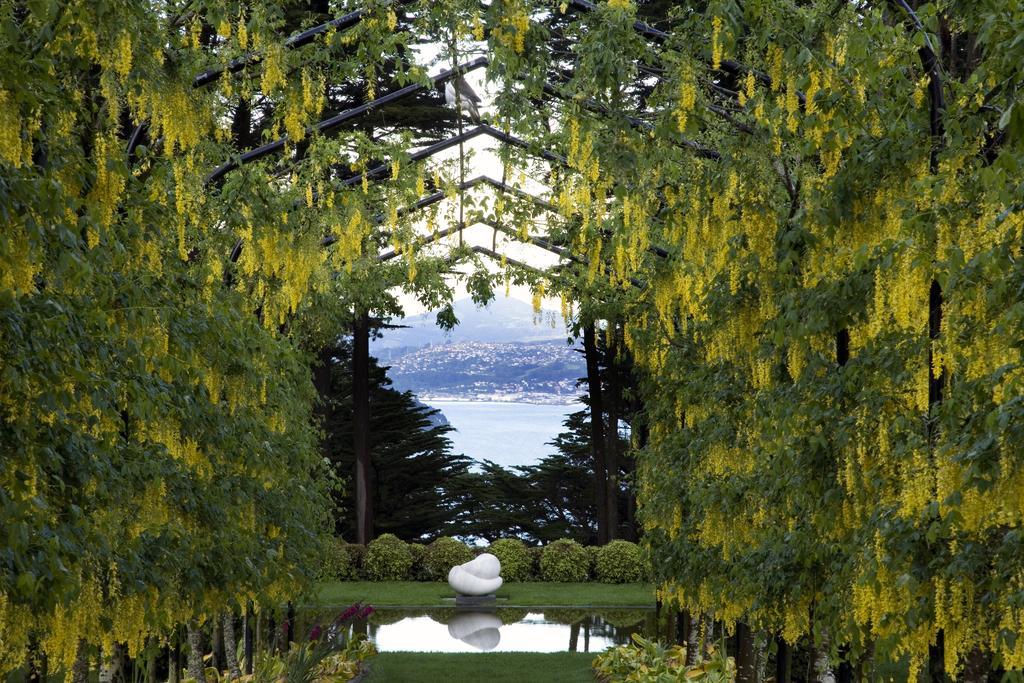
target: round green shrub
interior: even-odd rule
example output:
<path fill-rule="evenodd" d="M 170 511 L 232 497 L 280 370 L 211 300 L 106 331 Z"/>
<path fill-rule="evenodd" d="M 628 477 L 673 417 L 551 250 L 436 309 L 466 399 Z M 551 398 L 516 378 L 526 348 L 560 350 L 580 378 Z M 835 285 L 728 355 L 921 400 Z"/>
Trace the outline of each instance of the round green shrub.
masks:
<path fill-rule="evenodd" d="M 349 555 L 351 571 L 351 578 L 354 580 L 362 580 L 367 578 L 364 565 L 364 561 L 366 553 L 366 546 L 359 544 L 347 543 L 343 543 L 343 550 Z"/>
<path fill-rule="evenodd" d="M 530 611 L 526 609 L 510 608 L 497 608 L 495 612 L 496 616 L 501 620 L 503 625 L 517 623 L 526 618 Z"/>
<path fill-rule="evenodd" d="M 427 580 L 439 581 L 446 580 L 450 569 L 454 566 L 471 561 L 474 556 L 473 552 L 463 543 L 453 538 L 445 536 L 435 540 L 426 547 L 423 559 L 423 564 Z"/>
<path fill-rule="evenodd" d="M 518 539 L 507 538 L 494 541 L 486 551 L 496 556 L 501 564 L 501 575 L 506 582 L 522 582 L 527 581 L 531 578 L 532 559 L 525 545 Z"/>
<path fill-rule="evenodd" d="M 543 580 L 554 582 L 586 582 L 589 572 L 589 555 L 586 549 L 575 541 L 567 539 L 560 539 L 548 545 L 543 549 L 540 562 L 541 576 Z"/>
<path fill-rule="evenodd" d="M 423 563 L 426 550 L 426 545 L 419 543 L 409 543 L 408 546 L 413 559 L 413 563 L 410 572 L 411 580 L 420 581 L 425 581 L 429 580 L 426 570 Z"/>
<path fill-rule="evenodd" d="M 530 574 L 528 578 L 529 581 L 537 581 L 541 580 L 540 564 L 543 548 L 539 546 L 532 546 L 527 548 L 530 559 Z"/>
<path fill-rule="evenodd" d="M 383 534 L 371 542 L 368 547 L 364 559 L 364 567 L 368 578 L 375 581 L 398 580 L 408 580 L 413 561 L 412 554 L 407 544 L 392 534 Z"/>
<path fill-rule="evenodd" d="M 632 583 L 642 581 L 647 574 L 645 557 L 641 548 L 635 543 L 623 540 L 615 540 L 600 548 L 597 557 L 595 572 L 597 580 L 604 583 Z"/>
<path fill-rule="evenodd" d="M 588 616 L 588 612 L 581 610 L 563 608 L 559 609 L 546 610 L 543 612 L 544 620 L 560 624 L 571 625 L 582 621 Z"/>
<path fill-rule="evenodd" d="M 318 581 L 345 581 L 353 579 L 355 574 L 351 556 L 346 550 L 346 543 L 339 538 L 331 538 L 325 545 L 323 549 L 323 560 L 316 577 Z"/>

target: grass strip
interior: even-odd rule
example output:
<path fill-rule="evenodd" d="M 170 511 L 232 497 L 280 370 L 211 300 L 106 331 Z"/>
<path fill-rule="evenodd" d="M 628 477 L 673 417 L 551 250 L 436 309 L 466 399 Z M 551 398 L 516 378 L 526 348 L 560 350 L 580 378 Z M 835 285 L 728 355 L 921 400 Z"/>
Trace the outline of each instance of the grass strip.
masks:
<path fill-rule="evenodd" d="M 489 683 L 560 683 L 595 682 L 591 667 L 595 653 L 494 653 L 442 654 L 387 652 L 371 659 L 367 683 L 440 682 L 449 683 L 478 683 L 482 681 Z"/>
<path fill-rule="evenodd" d="M 654 587 L 650 584 L 556 583 L 528 582 L 506 584 L 497 592 L 498 606 L 600 607 L 653 607 L 655 603 Z M 315 605 L 346 605 L 357 601 L 376 606 L 452 606 L 455 594 L 446 583 L 432 582 L 394 581 L 386 582 L 350 581 L 319 584 Z"/>

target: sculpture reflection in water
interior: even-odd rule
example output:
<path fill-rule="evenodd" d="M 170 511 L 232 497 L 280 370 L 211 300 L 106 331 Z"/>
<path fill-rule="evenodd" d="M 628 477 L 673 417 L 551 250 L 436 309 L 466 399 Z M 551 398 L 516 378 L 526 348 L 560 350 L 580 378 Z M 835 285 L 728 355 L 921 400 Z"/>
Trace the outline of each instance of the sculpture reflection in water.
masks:
<path fill-rule="evenodd" d="M 450 636 L 482 651 L 488 651 L 497 647 L 500 642 L 500 629 L 503 621 L 492 612 L 467 611 L 458 613 L 448 622 L 448 631 Z"/>

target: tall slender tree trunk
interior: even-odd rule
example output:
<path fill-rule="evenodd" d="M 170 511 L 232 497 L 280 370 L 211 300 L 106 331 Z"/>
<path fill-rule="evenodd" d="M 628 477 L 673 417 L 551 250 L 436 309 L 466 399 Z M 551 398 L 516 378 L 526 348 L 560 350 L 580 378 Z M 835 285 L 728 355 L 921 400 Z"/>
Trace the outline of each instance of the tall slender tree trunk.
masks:
<path fill-rule="evenodd" d="M 168 683 L 179 683 L 180 678 L 181 664 L 180 631 L 180 627 L 176 627 L 174 631 L 171 644 L 168 651 Z"/>
<path fill-rule="evenodd" d="M 753 636 L 750 629 L 745 623 L 737 622 L 735 635 L 736 649 L 737 683 L 756 683 L 756 660 Z"/>
<path fill-rule="evenodd" d="M 821 642 L 813 649 L 812 659 L 814 668 L 814 680 L 820 683 L 837 683 L 835 675 L 833 671 L 829 657 L 829 640 L 823 637 Z"/>
<path fill-rule="evenodd" d="M 187 657 L 187 670 L 189 677 L 200 683 L 205 683 L 205 676 L 203 664 L 202 632 L 194 619 L 190 619 L 187 623 L 187 637 L 189 649 Z"/>
<path fill-rule="evenodd" d="M 244 639 L 244 673 L 248 675 L 253 673 L 254 643 L 253 614 L 253 606 L 252 601 L 248 601 L 246 607 L 243 625 Z"/>
<path fill-rule="evenodd" d="M 237 643 L 235 629 L 234 615 L 229 612 L 224 612 L 222 619 L 222 626 L 224 645 L 224 649 L 226 668 L 231 678 L 234 679 L 240 678 L 242 674 L 238 661 L 237 654 Z"/>
<path fill-rule="evenodd" d="M 609 333 L 610 342 L 607 346 L 606 372 L 607 376 L 607 401 L 608 423 L 606 437 L 607 441 L 606 464 L 607 473 L 606 480 L 607 522 L 608 540 L 618 539 L 619 519 L 619 425 L 621 398 L 621 383 L 618 376 L 619 328 L 617 322 L 609 321 L 610 328 Z"/>
<path fill-rule="evenodd" d="M 776 637 L 776 670 L 775 679 L 776 683 L 790 683 L 792 676 L 792 650 L 789 644 L 781 637 Z"/>
<path fill-rule="evenodd" d="M 370 407 L 369 402 L 369 318 L 367 312 L 359 311 L 356 316 L 353 333 L 352 371 L 353 375 L 353 440 L 356 468 L 355 479 L 356 491 L 357 543 L 365 545 L 372 541 L 374 520 L 373 481 L 373 468 L 370 455 L 369 436 Z"/>
<path fill-rule="evenodd" d="M 100 683 L 112 683 L 124 681 L 123 668 L 124 659 L 123 654 L 123 647 L 119 644 L 114 644 L 111 652 L 101 651 L 101 661 L 99 669 L 99 679 Z"/>
<path fill-rule="evenodd" d="M 578 644 L 580 632 L 580 622 L 575 622 L 570 627 L 570 631 L 569 652 L 578 652 Z"/>
<path fill-rule="evenodd" d="M 89 647 L 87 643 L 84 639 L 79 639 L 77 646 L 75 660 L 72 669 L 72 674 L 71 679 L 72 683 L 88 683 L 90 670 L 89 653 Z"/>
<path fill-rule="evenodd" d="M 212 658 L 211 665 L 219 671 L 223 671 L 226 668 L 225 663 L 226 662 L 223 644 L 223 633 L 221 620 L 214 616 L 211 627 L 211 646 Z"/>
<path fill-rule="evenodd" d="M 700 642 L 702 618 L 700 614 L 691 616 L 685 644 L 686 651 L 685 656 L 685 663 L 689 666 L 696 664 L 700 655 Z"/>
<path fill-rule="evenodd" d="M 594 464 L 595 486 L 595 505 L 598 529 L 598 544 L 606 544 L 609 540 L 609 532 L 607 526 L 607 464 L 605 451 L 604 414 L 600 373 L 593 321 L 583 325 L 583 340 L 590 408 L 591 438 L 591 447 Z"/>
<path fill-rule="evenodd" d="M 157 666 L 158 660 L 161 650 L 158 638 L 150 637 L 149 647 L 147 649 L 146 670 L 145 683 L 157 683 Z"/>

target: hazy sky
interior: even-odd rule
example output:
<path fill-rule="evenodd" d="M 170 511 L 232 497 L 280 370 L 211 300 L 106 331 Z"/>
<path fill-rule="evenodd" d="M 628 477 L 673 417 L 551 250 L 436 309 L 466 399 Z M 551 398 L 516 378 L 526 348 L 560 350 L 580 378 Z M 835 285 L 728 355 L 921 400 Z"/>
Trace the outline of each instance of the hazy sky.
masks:
<path fill-rule="evenodd" d="M 484 173 L 500 181 L 504 170 L 497 154 L 499 142 L 487 136 L 480 136 L 466 143 L 464 149 L 467 159 L 465 178 L 471 178 Z M 558 262 L 558 257 L 536 246 L 512 240 L 502 233 L 497 233 L 497 252 L 539 268 L 550 267 Z M 467 74 L 466 80 L 482 99 L 480 111 L 486 121 L 494 94 L 485 81 L 483 68 Z M 523 174 L 521 169 L 508 169 L 505 178 L 507 183 L 539 196 L 549 196 L 548 187 Z M 477 224 L 463 230 L 463 239 L 468 245 L 492 247 L 495 232 L 488 226 Z M 448 61 L 437 62 L 439 49 L 435 46 L 424 46 L 419 49 L 418 63 L 428 66 L 429 73 L 435 74 L 449 67 Z M 477 187 L 468 192 L 479 202 L 485 198 L 486 204 L 491 205 L 495 191 L 488 187 Z M 404 295 L 400 298 L 408 315 L 420 314 L 424 309 L 413 297 Z M 529 288 L 512 285 L 508 296 L 527 302 L 533 302 Z M 457 147 L 433 156 L 434 162 L 453 162 L 457 165 L 459 151 Z M 441 240 L 435 248 L 424 251 L 442 253 L 458 241 L 458 235 L 453 235 L 446 240 Z M 446 200 L 440 205 L 438 230 L 449 227 L 444 217 L 452 202 Z M 545 298 L 543 308 L 560 310 L 559 299 Z M 463 285 L 455 284 L 455 299 L 469 296 Z M 499 272 L 499 266 L 484 257 L 485 262 L 490 272 Z M 472 59 L 475 54 L 459 57 L 462 62 Z M 496 288 L 496 296 L 504 296 L 503 288 Z M 467 128 L 473 125 L 467 118 L 465 124 Z"/>

